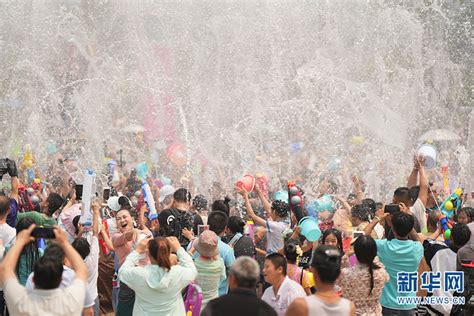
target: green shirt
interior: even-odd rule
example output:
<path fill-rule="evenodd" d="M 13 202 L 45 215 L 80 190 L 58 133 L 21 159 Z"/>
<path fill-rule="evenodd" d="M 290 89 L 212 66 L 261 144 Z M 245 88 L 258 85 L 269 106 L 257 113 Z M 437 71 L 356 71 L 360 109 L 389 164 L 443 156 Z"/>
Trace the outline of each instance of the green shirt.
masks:
<path fill-rule="evenodd" d="M 26 217 L 33 219 L 36 225 L 39 226 L 52 226 L 57 224 L 56 220 L 53 218 L 47 216 L 47 215 L 34 211 L 29 211 L 31 212 L 18 213 L 17 216 L 17 222 Z"/>

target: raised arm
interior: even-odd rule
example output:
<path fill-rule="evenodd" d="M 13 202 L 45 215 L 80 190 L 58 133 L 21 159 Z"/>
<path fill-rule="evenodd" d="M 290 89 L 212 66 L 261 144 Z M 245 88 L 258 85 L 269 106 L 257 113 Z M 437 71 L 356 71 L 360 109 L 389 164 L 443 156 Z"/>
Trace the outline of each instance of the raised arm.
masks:
<path fill-rule="evenodd" d="M 352 182 L 353 182 L 355 191 L 357 198 L 357 202 L 359 203 L 363 202 L 362 201 L 365 197 L 359 178 L 355 175 L 354 174 L 351 178 Z"/>
<path fill-rule="evenodd" d="M 269 214 L 271 211 L 271 204 L 268 200 L 267 198 L 262 191 L 258 182 L 256 184 L 255 188 L 259 198 L 261 201 L 263 205 L 263 207 L 266 213 Z"/>
<path fill-rule="evenodd" d="M 14 160 L 8 159 L 7 164 L 7 171 L 11 178 L 11 193 L 10 197 L 16 200 L 17 203 L 19 203 L 19 190 L 18 192 L 19 187 L 18 172 L 16 164 Z"/>
<path fill-rule="evenodd" d="M 420 189 L 418 197 L 421 201 L 425 207 L 426 207 L 428 196 L 428 184 L 425 172 L 424 166 L 425 158 L 421 156 L 418 157 L 419 166 L 418 173 L 419 171 L 420 183 Z"/>
<path fill-rule="evenodd" d="M 409 188 L 413 187 L 417 185 L 418 177 L 418 169 L 419 171 L 417 157 L 415 156 L 412 170 L 407 180 L 407 187 Z"/>
<path fill-rule="evenodd" d="M 364 228 L 364 235 L 369 236 L 374 228 L 377 224 L 378 223 L 386 219 L 384 218 L 390 213 L 385 213 L 383 207 L 376 212 L 374 219 Z"/>
<path fill-rule="evenodd" d="M 247 213 L 257 225 L 265 226 L 266 225 L 266 221 L 262 218 L 256 215 L 250 203 L 250 202 L 247 191 L 243 188 L 235 187 L 235 190 L 240 194 L 241 194 L 244 199 L 246 207 L 246 211 Z"/>
<path fill-rule="evenodd" d="M 92 203 L 93 221 L 93 226 L 92 228 L 93 236 L 98 237 L 99 233 L 99 212 L 100 206 L 97 200 L 94 200 Z"/>

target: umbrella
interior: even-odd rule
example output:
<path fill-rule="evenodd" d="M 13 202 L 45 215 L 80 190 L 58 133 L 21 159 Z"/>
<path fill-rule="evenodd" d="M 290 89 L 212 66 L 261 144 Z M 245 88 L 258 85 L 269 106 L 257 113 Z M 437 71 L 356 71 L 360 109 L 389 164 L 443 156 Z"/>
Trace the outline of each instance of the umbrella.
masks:
<path fill-rule="evenodd" d="M 425 141 L 429 140 L 438 141 L 458 141 L 462 138 L 455 133 L 449 130 L 445 129 L 433 129 L 435 130 L 430 130 L 424 133 L 419 139 L 419 141 Z"/>

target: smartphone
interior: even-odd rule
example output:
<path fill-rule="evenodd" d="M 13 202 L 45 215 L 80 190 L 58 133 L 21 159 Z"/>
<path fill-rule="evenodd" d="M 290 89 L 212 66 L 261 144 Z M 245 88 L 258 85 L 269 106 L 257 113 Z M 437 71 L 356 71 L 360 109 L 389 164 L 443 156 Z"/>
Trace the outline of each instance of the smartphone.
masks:
<path fill-rule="evenodd" d="M 209 225 L 198 225 L 198 236 L 200 236 L 203 231 L 208 230 L 209 230 Z"/>
<path fill-rule="evenodd" d="M 400 212 L 400 206 L 397 204 L 387 204 L 389 205 L 385 205 L 384 212 L 385 213 L 393 214 L 397 212 Z"/>
<path fill-rule="evenodd" d="M 363 231 L 353 231 L 352 234 L 352 239 L 354 239 L 365 234 L 364 233 Z"/>
<path fill-rule="evenodd" d="M 103 200 L 106 202 L 110 197 L 110 188 L 106 187 L 108 188 L 104 188 L 103 193 Z"/>
<path fill-rule="evenodd" d="M 76 184 L 75 188 L 76 198 L 77 201 L 81 201 L 82 199 L 83 189 L 83 185 L 81 184 Z"/>
<path fill-rule="evenodd" d="M 30 235 L 36 238 L 40 238 L 53 239 L 55 238 L 55 236 L 53 227 L 35 227 Z"/>

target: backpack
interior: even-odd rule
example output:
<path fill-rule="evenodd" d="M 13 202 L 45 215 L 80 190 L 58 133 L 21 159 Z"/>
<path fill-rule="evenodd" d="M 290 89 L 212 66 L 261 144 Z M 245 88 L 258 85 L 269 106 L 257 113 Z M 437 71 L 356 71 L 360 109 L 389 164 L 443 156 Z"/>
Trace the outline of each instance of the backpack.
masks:
<path fill-rule="evenodd" d="M 179 210 L 175 208 L 167 210 L 171 213 L 169 217 L 168 215 L 167 225 L 163 226 L 160 226 L 160 235 L 165 236 L 173 236 L 177 237 L 180 243 L 183 247 L 187 246 L 189 242 L 182 234 L 182 230 L 186 227 L 189 231 L 193 229 L 193 216 L 188 212 Z M 168 219 L 173 215 L 174 219 Z"/>

